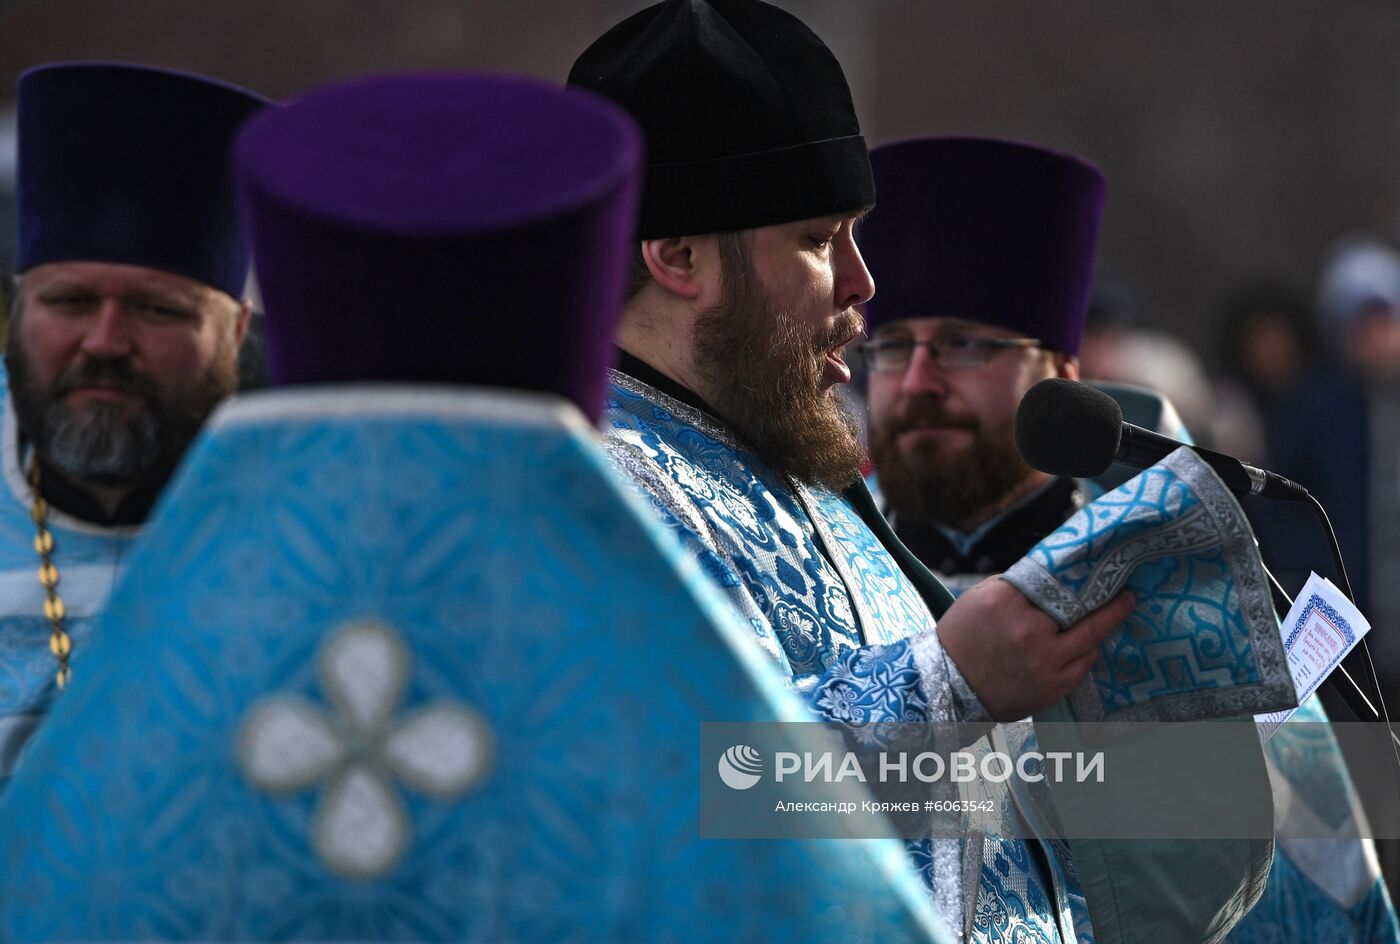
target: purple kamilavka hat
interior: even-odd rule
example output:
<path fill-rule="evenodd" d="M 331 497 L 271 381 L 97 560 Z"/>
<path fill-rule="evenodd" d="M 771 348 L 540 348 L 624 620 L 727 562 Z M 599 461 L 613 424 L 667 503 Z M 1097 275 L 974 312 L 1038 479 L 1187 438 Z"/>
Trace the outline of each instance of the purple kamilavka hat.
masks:
<path fill-rule="evenodd" d="M 987 138 L 921 138 L 877 147 L 870 154 L 880 202 L 858 230 L 858 243 L 878 287 L 865 310 L 870 331 L 898 319 L 928 316 L 958 317 L 1004 327 L 1041 340 L 1052 349 L 1076 355 L 1081 344 L 1104 199 L 1104 177 L 1095 166 L 1079 158 L 1030 145 Z"/>
<path fill-rule="evenodd" d="M 250 123 L 237 140 L 235 158 L 266 315 L 269 370 L 275 385 L 369 381 L 432 382 L 540 390 L 565 395 L 597 419 L 635 233 L 642 153 L 640 132 L 621 109 L 592 94 L 509 76 L 442 72 L 365 77 L 316 90 Z"/>
<path fill-rule="evenodd" d="M 250 116 L 271 104 L 265 98 L 235 86 L 179 71 L 111 63 L 58 63 L 23 72 L 18 81 L 18 272 L 51 262 L 90 261 L 146 266 L 191 278 L 240 298 L 249 268 L 249 249 L 239 227 L 229 154 L 235 133 Z"/>

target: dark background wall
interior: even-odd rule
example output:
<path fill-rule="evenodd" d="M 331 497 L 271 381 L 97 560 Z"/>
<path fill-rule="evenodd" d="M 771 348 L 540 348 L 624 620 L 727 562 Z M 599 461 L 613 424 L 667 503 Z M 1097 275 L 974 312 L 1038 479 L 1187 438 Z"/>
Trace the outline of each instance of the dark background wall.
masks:
<path fill-rule="evenodd" d="M 982 133 L 1024 139 L 1080 153 L 1103 166 L 1111 183 L 1100 265 L 1136 286 L 1145 322 L 1179 331 L 1203 350 L 1212 347 L 1214 316 L 1225 294 L 1245 278 L 1270 273 L 1310 286 L 1326 246 L 1341 233 L 1363 226 L 1390 235 L 1400 213 L 1400 5 L 1391 0 L 998 0 L 783 0 L 830 42 L 847 71 L 871 143 L 924 133 Z M 146 62 L 201 71 L 280 97 L 337 77 L 370 71 L 414 67 L 461 67 L 515 71 L 561 80 L 577 52 L 606 27 L 645 3 L 621 0 L 0 0 L 0 114 L 11 105 L 15 76 L 29 65 L 56 59 L 93 58 Z M 13 239 L 10 207 L 1 207 L 0 266 Z M 9 135 L 0 117 L 0 193 L 6 189 Z"/>

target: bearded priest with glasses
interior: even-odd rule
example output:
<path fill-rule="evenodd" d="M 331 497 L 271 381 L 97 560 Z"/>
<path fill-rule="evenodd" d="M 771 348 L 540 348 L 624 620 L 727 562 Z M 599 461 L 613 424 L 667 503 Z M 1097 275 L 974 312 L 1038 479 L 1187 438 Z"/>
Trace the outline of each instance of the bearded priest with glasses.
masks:
<path fill-rule="evenodd" d="M 1091 163 L 1034 146 L 990 139 L 931 138 L 886 145 L 870 155 L 883 209 L 856 234 L 882 292 L 866 306 L 872 339 L 859 348 L 868 367 L 872 456 L 890 520 L 901 540 L 957 593 L 1008 569 L 1074 514 L 1089 498 L 1084 482 L 1036 471 L 1021 458 L 1014 445 L 1013 422 L 1021 398 L 1036 382 L 1053 377 L 1076 379 L 1104 191 L 1104 178 Z M 1364 826 L 1365 816 L 1348 792 L 1349 777 L 1344 760 L 1326 733 L 1327 716 L 1315 697 L 1287 724 L 1267 742 L 1265 754 L 1277 797 L 1276 846 L 1264 893 L 1227 938 L 1233 944 L 1394 942 L 1400 930 Z M 1070 869 L 1051 857 L 1052 883 L 1072 889 L 1075 915 L 1085 912 Z M 1319 841 L 1297 826 L 1310 816 L 1337 825 L 1338 838 Z"/>
<path fill-rule="evenodd" d="M 1077 480 L 1040 473 L 1020 458 L 1013 441 L 1014 417 L 1022 396 L 1039 381 L 1055 377 L 1076 380 L 1104 192 L 1104 180 L 1097 168 L 1079 159 L 1032 146 L 994 140 L 947 138 L 908 141 L 876 148 L 870 156 L 883 201 L 879 212 L 856 234 L 882 287 L 866 307 L 871 339 L 860 348 L 869 371 L 870 451 L 886 513 L 902 542 L 956 592 L 1009 567 L 1086 502 L 1089 495 Z"/>

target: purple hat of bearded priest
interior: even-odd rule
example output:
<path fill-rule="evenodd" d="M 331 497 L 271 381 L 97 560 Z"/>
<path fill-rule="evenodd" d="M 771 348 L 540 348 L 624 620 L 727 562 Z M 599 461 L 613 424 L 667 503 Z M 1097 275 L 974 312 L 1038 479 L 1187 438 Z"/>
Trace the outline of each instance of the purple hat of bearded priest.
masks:
<path fill-rule="evenodd" d="M 871 152 L 880 203 L 858 229 L 858 243 L 879 290 L 865 308 L 869 330 L 905 318 L 943 316 L 988 323 L 1039 339 L 1047 347 L 1077 356 L 1082 339 L 1104 198 L 1104 176 L 1095 166 L 1076 157 L 1025 144 L 977 138 L 926 138 L 885 145 Z"/>
<path fill-rule="evenodd" d="M 362 78 L 320 89 L 251 122 L 236 141 L 235 160 L 253 242 L 257 277 L 266 312 L 269 371 L 275 385 L 365 381 L 428 382 L 531 389 L 563 394 L 597 420 L 625 289 L 628 255 L 635 233 L 642 150 L 640 132 L 622 110 L 591 93 L 563 89 L 531 79 L 467 73 L 419 73 Z"/>
<path fill-rule="evenodd" d="M 19 272 L 51 262 L 90 261 L 145 266 L 191 278 L 237 297 L 242 295 L 249 267 L 249 251 L 238 221 L 229 153 L 236 131 L 252 114 L 267 107 L 269 100 L 245 90 L 191 74 L 141 66 L 98 63 L 65 63 L 41 66 L 23 73 L 18 80 L 18 138 Z"/>

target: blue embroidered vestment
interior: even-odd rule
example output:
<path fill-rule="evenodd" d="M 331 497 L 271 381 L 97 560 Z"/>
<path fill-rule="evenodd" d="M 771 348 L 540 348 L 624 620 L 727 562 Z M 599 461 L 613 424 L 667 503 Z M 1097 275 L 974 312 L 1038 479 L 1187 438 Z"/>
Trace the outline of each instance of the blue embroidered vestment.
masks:
<path fill-rule="evenodd" d="M 20 455 L 18 426 L 1 370 L 0 384 L 4 389 L 3 418 L 0 422 L 0 460 L 3 464 L 3 480 L 0 484 L 0 786 L 9 779 L 24 747 L 56 697 L 56 660 L 50 650 L 51 625 L 45 614 L 45 592 L 38 579 L 39 558 L 35 549 L 36 526 L 31 516 L 32 496 Z M 123 554 L 138 530 L 134 527 L 104 528 L 79 520 L 50 506 L 46 522 L 55 542 L 51 557 L 59 572 L 58 592 L 66 610 L 64 628 L 72 640 L 74 673 L 81 671 L 94 626 L 116 581 Z"/>
<path fill-rule="evenodd" d="M 940 647 L 932 615 L 910 581 L 844 497 L 803 484 L 766 466 L 716 418 L 628 375 L 615 371 L 604 427 L 608 453 L 753 628 L 756 640 L 825 718 L 843 722 L 938 722 L 986 720 L 985 710 Z M 954 933 L 971 940 L 1089 941 L 1069 929 L 1086 930 L 1071 877 L 1054 865 L 1056 882 L 1046 883 L 1027 843 L 973 833 L 962 841 L 940 840 L 915 844 L 915 855 L 946 918 L 963 917 Z"/>

